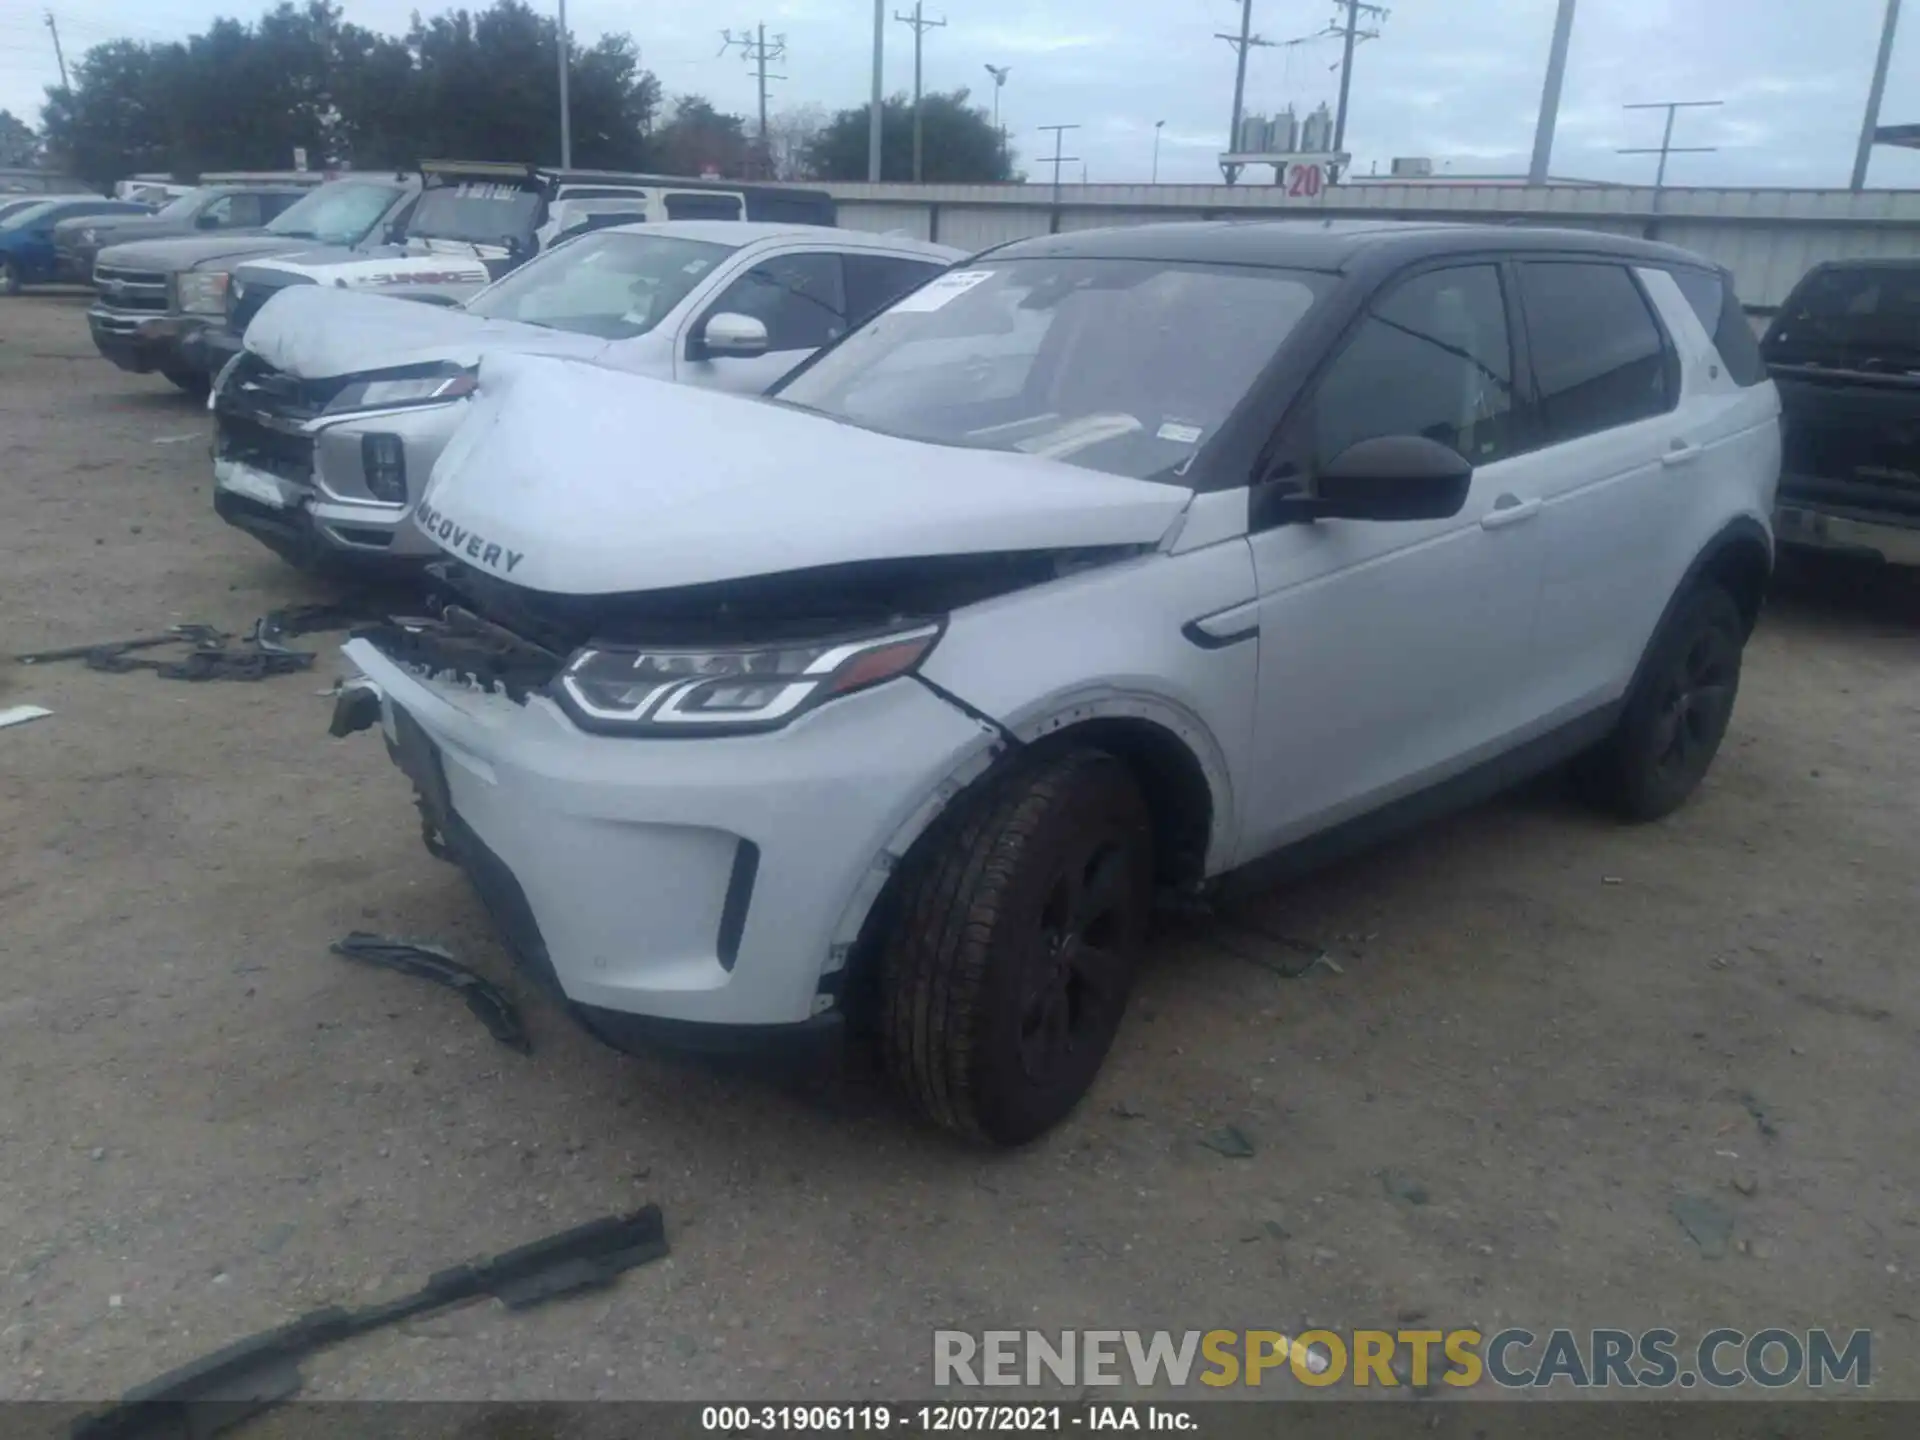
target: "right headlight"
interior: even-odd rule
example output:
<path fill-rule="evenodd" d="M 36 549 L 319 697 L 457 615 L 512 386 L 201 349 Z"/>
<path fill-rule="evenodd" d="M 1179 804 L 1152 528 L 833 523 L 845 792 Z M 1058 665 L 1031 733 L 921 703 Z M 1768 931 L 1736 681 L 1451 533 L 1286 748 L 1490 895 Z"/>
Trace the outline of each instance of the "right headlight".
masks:
<path fill-rule="evenodd" d="M 909 628 L 855 638 L 761 646 L 589 648 L 575 654 L 557 680 L 556 690 L 564 706 L 583 728 L 604 733 L 663 735 L 738 734 L 777 729 L 824 702 L 913 672 L 942 633 L 939 623 L 922 623 Z"/>
<path fill-rule="evenodd" d="M 229 282 L 229 272 L 222 270 L 206 271 L 191 271 L 180 274 L 177 280 L 177 294 L 181 310 L 186 313 L 224 315 L 226 294 Z"/>

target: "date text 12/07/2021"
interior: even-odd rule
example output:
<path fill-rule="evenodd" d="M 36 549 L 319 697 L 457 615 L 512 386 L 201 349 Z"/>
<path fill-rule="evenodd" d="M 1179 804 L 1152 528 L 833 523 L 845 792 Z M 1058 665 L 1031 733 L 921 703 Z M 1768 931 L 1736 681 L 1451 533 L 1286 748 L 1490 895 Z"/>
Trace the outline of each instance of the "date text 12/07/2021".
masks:
<path fill-rule="evenodd" d="M 1062 1434 L 1076 1430 L 1190 1432 L 1198 1428 L 1193 1414 L 1183 1407 L 1141 1404 L 1039 1405 L 991 1404 L 938 1404 L 914 1406 L 863 1403 L 842 1405 L 716 1405 L 701 1408 L 701 1429 L 721 1434 L 854 1432 L 947 1433 L 1013 1433 Z"/>

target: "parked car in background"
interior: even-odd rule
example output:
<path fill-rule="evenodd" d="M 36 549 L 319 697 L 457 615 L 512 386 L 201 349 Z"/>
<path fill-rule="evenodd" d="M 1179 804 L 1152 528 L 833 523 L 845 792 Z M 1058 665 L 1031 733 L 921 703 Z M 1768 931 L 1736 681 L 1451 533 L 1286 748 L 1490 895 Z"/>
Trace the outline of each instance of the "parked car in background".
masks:
<path fill-rule="evenodd" d="M 218 368 L 238 351 L 238 343 L 225 344 L 229 280 L 234 267 L 247 258 L 326 247 L 351 247 L 385 240 L 392 226 L 402 224 L 420 190 L 417 178 L 402 174 L 366 174 L 330 182 L 307 192 L 258 230 L 241 233 L 210 233 L 110 246 L 97 258 L 94 274 L 99 296 L 87 315 L 95 349 L 122 369 L 138 373 L 158 372 L 190 393 L 203 391 Z"/>
<path fill-rule="evenodd" d="M 282 293 L 250 324 L 243 357 L 224 375 L 212 399 L 216 420 L 214 504 L 220 514 L 298 565 L 417 564 L 438 552 L 408 518 L 440 451 L 459 423 L 482 355 L 507 350 L 570 355 L 633 373 L 700 386 L 758 394 L 826 344 L 961 259 L 963 252 L 923 242 L 820 227 L 682 221 L 598 230 L 560 245 L 453 310 L 310 286 Z"/>
<path fill-rule="evenodd" d="M 57 274 L 68 283 L 91 283 L 96 259 L 101 249 L 112 245 L 210 232 L 241 234 L 259 233 L 267 223 L 312 190 L 310 186 L 274 185 L 206 185 L 174 200 L 152 214 L 124 217 L 81 217 L 60 222 L 54 232 Z"/>
<path fill-rule="evenodd" d="M 1763 339 L 1760 352 L 1781 394 L 1784 411 L 1785 455 L 1776 528 L 1782 545 L 1845 552 L 1905 566 L 1920 566 L 1920 258 L 1834 262 L 1817 266 L 1804 277 L 1784 303 Z"/>
<path fill-rule="evenodd" d="M 1089 1087 L 1119 1027 L 1155 888 L 1187 893 L 1255 862 L 1271 870 L 1324 858 L 1570 758 L 1588 795 L 1629 819 L 1667 815 L 1698 786 L 1725 731 L 1773 554 L 1768 528 L 1779 464 L 1778 398 L 1763 374 L 1737 374 L 1682 286 L 1728 276 L 1684 250 L 1592 232 L 1337 222 L 1152 225 L 1035 237 L 978 256 L 902 299 L 758 400 L 669 388 L 561 358 L 495 354 L 415 516 L 444 552 L 445 615 L 376 629 L 345 648 L 366 679 L 336 707 L 336 730 L 377 722 L 418 795 L 429 847 L 464 867 L 515 952 L 593 1032 L 617 1046 L 767 1044 L 867 1027 L 907 1096 L 939 1125 L 999 1144 L 1022 1143 L 1062 1119 Z"/>
<path fill-rule="evenodd" d="M 47 199 L 19 208 L 0 221 L 0 294 L 15 295 L 27 284 L 49 283 L 56 279 L 54 228 L 60 222 L 71 218 L 146 215 L 151 208 L 137 203 L 95 197 Z"/>
<path fill-rule="evenodd" d="M 57 201 L 99 199 L 98 195 L 76 192 L 77 193 L 51 195 L 38 193 L 15 195 L 0 195 L 0 222 L 29 208 Z"/>
<path fill-rule="evenodd" d="M 250 264 L 237 273 L 232 328 L 237 336 L 270 295 L 290 285 L 315 284 L 441 302 L 464 300 L 568 233 L 590 228 L 595 218 L 623 213 L 627 221 L 716 220 L 832 225 L 835 219 L 833 199 L 825 191 L 599 171 L 561 170 L 492 162 L 428 161 L 421 166 L 425 188 L 405 230 L 389 245 L 347 253 L 308 252 Z"/>

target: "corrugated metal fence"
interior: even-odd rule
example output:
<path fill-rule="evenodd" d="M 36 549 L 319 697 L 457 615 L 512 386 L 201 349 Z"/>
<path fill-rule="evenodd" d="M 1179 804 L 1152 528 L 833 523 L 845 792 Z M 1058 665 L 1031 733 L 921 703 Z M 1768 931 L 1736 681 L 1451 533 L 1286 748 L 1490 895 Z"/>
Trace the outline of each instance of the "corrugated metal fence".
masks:
<path fill-rule="evenodd" d="M 843 226 L 878 232 L 897 231 L 970 250 L 1057 231 L 1190 219 L 1273 218 L 1366 218 L 1560 225 L 1656 238 L 1686 248 L 1729 267 L 1748 309 L 1764 314 L 1776 307 L 1811 264 L 1830 259 L 1920 255 L 1920 191 L 1743 190 L 1569 185 L 1538 187 L 1504 184 L 1354 184 L 1327 188 L 1317 198 L 1285 199 L 1274 186 L 1062 185 L 1055 205 L 1052 187 L 1037 185 L 878 185 L 831 183 Z"/>

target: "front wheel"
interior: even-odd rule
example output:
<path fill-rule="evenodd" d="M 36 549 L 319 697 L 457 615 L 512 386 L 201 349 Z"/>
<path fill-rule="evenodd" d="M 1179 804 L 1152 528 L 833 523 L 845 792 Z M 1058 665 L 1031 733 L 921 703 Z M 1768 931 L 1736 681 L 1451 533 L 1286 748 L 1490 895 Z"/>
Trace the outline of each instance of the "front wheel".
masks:
<path fill-rule="evenodd" d="M 0 294 L 15 296 L 22 292 L 22 282 L 19 270 L 10 259 L 0 257 Z"/>
<path fill-rule="evenodd" d="M 162 366 L 161 372 L 165 379 L 187 394 L 199 399 L 204 399 L 210 390 L 211 377 L 202 372 L 175 366 Z"/>
<path fill-rule="evenodd" d="M 1651 821 L 1673 812 L 1689 797 L 1706 773 L 1728 728 L 1738 689 L 1746 627 L 1736 603 L 1723 588 L 1706 583 L 1684 597 L 1661 629 L 1614 733 L 1576 765 L 1575 776 L 1589 800 L 1632 821 Z"/>
<path fill-rule="evenodd" d="M 1118 1030 L 1151 904 L 1152 862 L 1148 811 L 1126 766 L 1100 751 L 1075 750 L 1021 763 L 949 816 L 913 857 L 881 960 L 882 1046 L 890 1073 L 917 1109 L 949 1130 L 1000 1145 L 1018 1145 L 1038 1136 L 1063 1119 L 1086 1093 Z"/>

